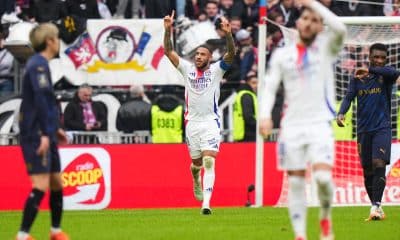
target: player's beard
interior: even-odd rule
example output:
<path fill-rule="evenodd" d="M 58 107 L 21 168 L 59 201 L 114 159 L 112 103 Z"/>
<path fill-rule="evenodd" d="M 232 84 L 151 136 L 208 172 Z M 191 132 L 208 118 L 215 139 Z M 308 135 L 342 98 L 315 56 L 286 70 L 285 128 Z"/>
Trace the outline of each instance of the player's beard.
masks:
<path fill-rule="evenodd" d="M 317 33 L 306 37 L 304 35 L 303 37 L 301 33 L 300 36 L 300 38 L 303 43 L 307 46 L 310 46 L 313 42 L 315 39 L 317 35 Z"/>
<path fill-rule="evenodd" d="M 206 70 L 204 69 L 208 66 L 208 62 L 206 62 L 202 63 L 200 66 L 196 67 L 201 70 Z"/>

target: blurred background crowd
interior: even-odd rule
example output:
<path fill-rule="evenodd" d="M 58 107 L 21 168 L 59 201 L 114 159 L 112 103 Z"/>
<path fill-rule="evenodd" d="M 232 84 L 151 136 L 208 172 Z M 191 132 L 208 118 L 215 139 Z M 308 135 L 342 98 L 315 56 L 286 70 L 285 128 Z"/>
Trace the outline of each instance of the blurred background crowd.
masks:
<path fill-rule="evenodd" d="M 224 32 L 218 30 L 221 15 L 230 21 L 237 48 L 235 59 L 230 70 L 225 74 L 221 90 L 221 103 L 234 92 L 238 93 L 235 102 L 236 117 L 242 118 L 246 123 L 244 136 L 234 139 L 238 141 L 251 141 L 255 139 L 255 122 L 256 110 L 254 97 L 257 89 L 257 51 L 259 8 L 259 0 L 1 0 L 0 5 L 1 26 L 0 31 L 0 102 L 19 94 L 19 90 L 15 88 L 14 58 L 4 47 L 4 42 L 7 37 L 9 26 L 23 21 L 40 23 L 45 22 L 53 22 L 59 27 L 62 40 L 67 44 L 72 42 L 86 30 L 86 19 L 131 19 L 162 18 L 176 10 L 175 33 L 176 48 L 183 57 L 191 58 L 191 49 L 187 41 L 192 40 L 192 45 L 200 45 L 206 36 L 208 44 L 214 48 L 214 60 L 218 60 L 225 52 Z M 92 102 L 91 95 L 108 91 L 116 96 L 121 103 L 116 124 L 118 130 L 127 133 L 139 130 L 147 130 L 157 133 L 157 119 L 154 119 L 158 111 L 169 113 L 171 118 L 181 119 L 183 114 L 183 88 L 179 86 L 127 86 L 121 89 L 92 86 L 82 86 L 78 89 L 66 80 L 58 83 L 55 89 L 64 93 L 60 98 L 69 101 L 63 116 L 64 125 L 67 130 L 84 131 L 107 131 L 107 108 L 99 104 L 91 104 L 87 113 L 85 102 Z M 280 28 L 276 24 L 295 29 L 295 23 L 299 15 L 299 9 L 294 0 L 272 0 L 268 2 L 268 17 L 266 47 L 267 63 L 273 49 L 283 44 L 283 36 Z M 353 0 L 319 0 L 328 8 L 339 16 L 400 16 L 399 0 L 378 0 L 373 2 Z M 279 126 L 283 95 L 280 90 L 273 113 L 275 126 Z M 183 133 L 183 124 L 178 124 L 180 129 L 175 132 L 175 138 L 167 141 L 183 142 Z M 348 61 L 339 71 L 354 67 L 354 63 Z M 340 89 L 346 89 L 345 84 Z"/>

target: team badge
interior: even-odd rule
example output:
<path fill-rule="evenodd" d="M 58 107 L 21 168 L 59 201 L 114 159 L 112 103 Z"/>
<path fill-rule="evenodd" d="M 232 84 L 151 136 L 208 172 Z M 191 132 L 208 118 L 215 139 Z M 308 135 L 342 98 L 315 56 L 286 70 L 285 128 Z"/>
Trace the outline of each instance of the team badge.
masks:
<path fill-rule="evenodd" d="M 45 73 L 40 73 L 38 76 L 38 80 L 39 86 L 40 88 L 44 88 L 48 87 L 49 84 L 48 81 L 47 77 Z"/>

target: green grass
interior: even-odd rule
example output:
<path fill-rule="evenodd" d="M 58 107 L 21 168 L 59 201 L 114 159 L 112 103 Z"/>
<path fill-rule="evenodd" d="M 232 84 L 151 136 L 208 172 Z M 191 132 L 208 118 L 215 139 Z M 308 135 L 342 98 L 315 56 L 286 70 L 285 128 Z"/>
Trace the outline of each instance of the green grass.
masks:
<path fill-rule="evenodd" d="M 201 216 L 198 209 L 165 209 L 82 211 L 66 211 L 63 220 L 63 228 L 73 240 L 102 239 L 157 240 L 179 240 L 184 239 L 197 240 L 244 240 L 248 239 L 255 240 L 275 240 L 294 239 L 287 214 L 287 208 L 215 208 L 211 216 Z M 337 240 L 400 240 L 400 206 L 384 208 L 387 216 L 387 220 L 376 222 L 364 222 L 364 218 L 369 214 L 369 207 L 340 207 L 333 210 L 334 227 Z M 22 213 L 14 211 L 0 211 L 0 240 L 14 239 Z M 37 240 L 48 239 L 49 224 L 49 211 L 41 211 L 32 229 L 32 234 Z M 309 240 L 317 240 L 319 232 L 317 225 L 318 221 L 318 208 L 310 208 L 308 213 L 308 232 Z"/>

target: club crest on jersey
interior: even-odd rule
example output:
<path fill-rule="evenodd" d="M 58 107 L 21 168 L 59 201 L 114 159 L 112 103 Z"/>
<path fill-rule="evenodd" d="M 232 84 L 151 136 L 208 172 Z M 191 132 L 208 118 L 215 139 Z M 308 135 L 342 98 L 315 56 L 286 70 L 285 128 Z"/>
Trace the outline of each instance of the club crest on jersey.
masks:
<path fill-rule="evenodd" d="M 45 73 L 40 73 L 38 76 L 38 80 L 39 86 L 40 88 L 44 88 L 48 87 L 49 84 Z"/>

